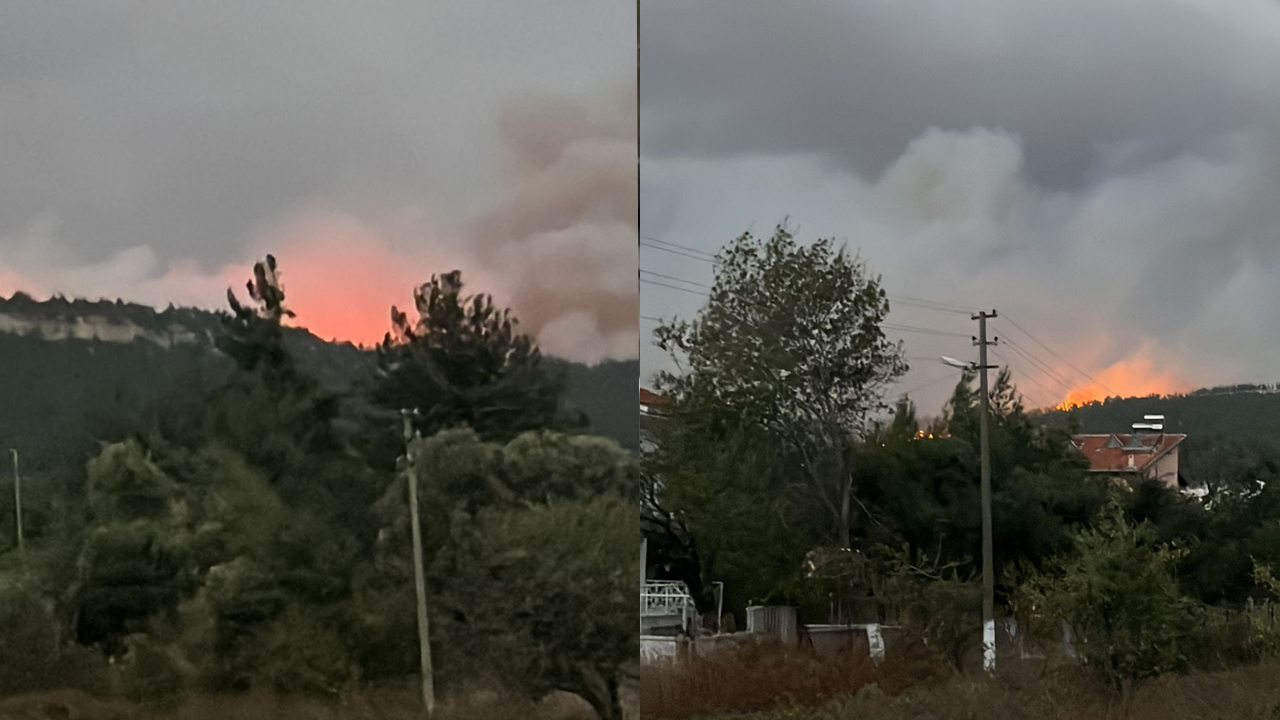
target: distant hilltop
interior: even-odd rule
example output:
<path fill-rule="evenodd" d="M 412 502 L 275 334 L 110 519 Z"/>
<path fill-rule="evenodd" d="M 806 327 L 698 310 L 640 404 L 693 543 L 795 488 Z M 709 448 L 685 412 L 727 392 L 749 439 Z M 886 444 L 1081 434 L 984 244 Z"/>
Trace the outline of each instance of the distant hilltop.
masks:
<path fill-rule="evenodd" d="M 1064 428 L 1073 424 L 1078 431 L 1086 433 L 1126 432 L 1135 417 L 1154 414 L 1167 416 L 1166 430 L 1173 433 L 1185 433 L 1192 444 L 1216 438 L 1230 438 L 1280 444 L 1280 389 L 1271 384 L 1239 384 L 1207 388 L 1180 394 L 1122 398 L 1115 397 L 1065 410 L 1053 410 L 1034 414 L 1038 420 L 1047 425 Z"/>
<path fill-rule="evenodd" d="M 105 422 L 138 412 L 194 377 L 218 378 L 229 370 L 230 360 L 217 351 L 214 340 L 227 313 L 171 306 L 159 311 L 146 305 L 121 301 L 52 298 L 41 302 L 21 292 L 8 298 L 0 297 L 0 430 L 0 449 L 18 443 L 30 450 L 30 461 L 52 461 L 65 450 L 64 441 L 84 447 Z M 639 374 L 638 361 L 611 361 L 592 367 L 548 357 L 547 366 L 565 372 L 567 404 L 586 413 L 595 432 L 613 438 L 628 449 L 639 449 L 632 386 Z M 350 343 L 325 341 L 303 328 L 286 328 L 283 343 L 302 369 L 329 390 L 360 404 L 377 372 L 376 353 Z"/>
<path fill-rule="evenodd" d="M 148 306 L 121 301 L 68 299 L 59 295 L 44 301 L 38 301 L 19 291 L 9 298 L 0 297 L 0 333 L 37 337 L 53 341 L 74 339 L 79 340 L 124 343 L 146 340 L 166 348 L 181 344 L 211 343 L 218 320 L 217 313 L 191 308 L 177 308 L 172 305 L 160 312 Z"/>

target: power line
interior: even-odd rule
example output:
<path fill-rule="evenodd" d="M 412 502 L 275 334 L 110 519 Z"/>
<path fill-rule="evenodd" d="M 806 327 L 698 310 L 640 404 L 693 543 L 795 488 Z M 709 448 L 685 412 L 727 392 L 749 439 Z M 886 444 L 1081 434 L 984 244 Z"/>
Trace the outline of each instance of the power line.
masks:
<path fill-rule="evenodd" d="M 903 332 L 910 332 L 933 335 L 963 338 L 972 338 L 969 334 L 925 328 L 914 326 L 885 323 L 881 323 L 880 327 Z"/>
<path fill-rule="evenodd" d="M 669 280 L 685 283 L 707 289 L 707 290 L 711 290 L 712 286 L 706 284 L 688 280 L 678 277 L 664 274 L 648 270 L 642 268 L 640 271 L 641 273 Z"/>
<path fill-rule="evenodd" d="M 947 373 L 937 376 L 904 391 L 899 394 L 908 396 L 917 391 L 953 376 L 953 373 L 947 371 Z"/>
<path fill-rule="evenodd" d="M 1005 342 L 1008 347 L 1032 364 L 1033 366 L 1048 378 L 1064 388 L 1066 392 L 1070 392 L 1076 388 L 1076 384 L 1059 374 L 1032 354 L 1025 350 L 1017 343 L 1010 339 L 1006 338 Z"/>
<path fill-rule="evenodd" d="M 689 246 L 658 239 L 647 235 L 639 236 L 644 240 L 666 246 L 704 256 L 709 260 L 714 262 L 715 258 L 714 254 L 695 248 Z"/>
<path fill-rule="evenodd" d="M 701 261 L 713 265 L 719 265 L 718 259 L 713 255 L 704 251 L 689 246 L 662 240 L 646 235 L 641 235 L 640 245 L 646 247 Z M 970 314 L 975 311 L 972 307 L 946 302 L 886 291 L 886 295 L 891 301 L 921 308 L 966 315 Z"/>
<path fill-rule="evenodd" d="M 678 286 L 656 281 L 648 280 L 644 278 L 640 278 L 641 283 L 682 291 L 688 293 L 708 297 L 708 293 Z"/>
<path fill-rule="evenodd" d="M 1099 381 L 1095 378 L 1074 365 L 1053 350 L 1013 320 L 1006 315 L 1004 319 L 1029 338 L 1041 346 L 1052 355 L 1083 376 L 1113 395 L 1119 395 L 1115 391 Z"/>
<path fill-rule="evenodd" d="M 893 302 L 900 304 L 938 311 L 966 315 L 970 315 L 972 311 L 946 307 L 926 301 L 910 299 L 900 296 L 896 296 L 886 293 L 886 296 Z"/>
<path fill-rule="evenodd" d="M 1021 376 L 1029 380 L 1045 392 L 1050 399 L 1056 397 L 1056 394 L 1043 385 L 1031 375 L 1018 368 Z M 1008 359 L 996 351 L 991 349 L 992 353 L 1005 362 L 1005 364 L 1011 368 L 1015 367 Z M 1050 402 L 1047 405 L 1053 406 L 1056 403 Z"/>
<path fill-rule="evenodd" d="M 639 244 L 644 247 L 659 250 L 689 258 L 706 262 L 713 265 L 717 264 L 715 261 L 698 255 L 681 251 L 642 241 Z"/>
<path fill-rule="evenodd" d="M 967 334 L 908 325 L 881 323 L 882 328 L 906 332 L 963 338 L 972 337 Z M 641 283 L 678 290 L 693 294 L 709 297 L 708 293 L 644 278 L 640 278 Z M 681 278 L 641 269 L 642 273 L 706 288 L 710 286 Z"/>
<path fill-rule="evenodd" d="M 882 323 L 881 327 L 888 329 L 906 332 L 963 338 L 972 337 L 967 334 L 908 325 L 886 323 Z M 712 289 L 710 285 L 644 269 L 640 269 L 640 273 L 707 289 Z M 641 282 L 651 285 L 684 291 L 684 292 L 709 297 L 709 293 L 703 292 L 661 282 L 640 278 Z M 939 307 L 934 309 L 967 314 L 967 311 Z M 917 303 L 924 303 L 932 301 L 917 300 L 913 298 L 908 302 Z"/>
<path fill-rule="evenodd" d="M 890 299 L 900 303 L 940 311 L 968 315 L 970 311 L 946 306 L 931 301 L 903 296 L 891 296 Z M 642 268 L 641 273 L 665 279 L 692 285 L 710 290 L 712 286 L 707 284 L 689 280 L 675 276 L 660 273 Z"/>

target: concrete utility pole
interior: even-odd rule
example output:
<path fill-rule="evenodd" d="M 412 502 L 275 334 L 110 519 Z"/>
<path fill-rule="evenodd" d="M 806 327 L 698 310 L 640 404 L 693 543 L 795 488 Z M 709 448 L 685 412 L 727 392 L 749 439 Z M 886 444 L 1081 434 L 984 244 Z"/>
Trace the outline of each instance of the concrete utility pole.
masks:
<path fill-rule="evenodd" d="M 435 700 L 432 663 L 429 640 L 429 628 L 420 521 L 417 493 L 417 475 L 412 443 L 417 436 L 413 428 L 412 417 L 417 414 L 417 410 L 401 409 L 403 432 L 406 445 L 405 458 L 413 550 L 413 557 L 417 606 L 417 620 L 420 650 L 420 665 L 422 684 L 422 696 L 426 717 L 430 718 L 434 712 Z"/>
<path fill-rule="evenodd" d="M 24 536 L 22 520 L 21 487 L 19 469 L 19 458 L 18 449 L 10 449 L 13 460 L 15 520 L 17 549 L 21 553 L 24 549 Z"/>
<path fill-rule="evenodd" d="M 722 634 L 723 601 L 724 597 L 724 584 L 720 581 L 716 581 L 711 584 L 717 587 L 717 617 L 716 634 Z"/>
<path fill-rule="evenodd" d="M 972 317 L 979 322 L 979 335 L 973 342 L 979 347 L 979 360 L 977 368 L 979 373 L 981 402 L 980 433 L 981 486 L 983 561 L 983 630 L 984 670 L 989 673 L 994 673 L 996 660 L 995 640 L 993 541 L 991 498 L 989 424 L 990 407 L 988 381 L 987 347 L 996 341 L 988 342 L 986 332 L 986 320 L 997 316 L 993 309 L 990 313 L 980 312 Z"/>

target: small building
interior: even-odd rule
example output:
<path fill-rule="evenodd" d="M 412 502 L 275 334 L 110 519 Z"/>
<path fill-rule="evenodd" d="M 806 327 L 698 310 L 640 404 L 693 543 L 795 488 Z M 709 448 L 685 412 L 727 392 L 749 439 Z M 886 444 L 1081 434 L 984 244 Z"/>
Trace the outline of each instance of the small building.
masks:
<path fill-rule="evenodd" d="M 1072 436 L 1072 444 L 1088 459 L 1091 472 L 1133 479 L 1153 479 L 1170 488 L 1193 494 L 1198 494 L 1181 470 L 1179 464 L 1179 446 L 1187 439 L 1185 434 L 1164 433 L 1163 428 L 1163 416 L 1149 416 L 1147 420 L 1159 420 L 1159 423 L 1137 423 L 1131 433 L 1081 434 Z"/>
<path fill-rule="evenodd" d="M 669 400 L 651 391 L 641 387 L 639 391 L 640 416 L 639 420 L 640 440 L 642 451 L 652 450 L 656 440 L 655 435 L 660 424 L 665 417 L 669 406 Z"/>

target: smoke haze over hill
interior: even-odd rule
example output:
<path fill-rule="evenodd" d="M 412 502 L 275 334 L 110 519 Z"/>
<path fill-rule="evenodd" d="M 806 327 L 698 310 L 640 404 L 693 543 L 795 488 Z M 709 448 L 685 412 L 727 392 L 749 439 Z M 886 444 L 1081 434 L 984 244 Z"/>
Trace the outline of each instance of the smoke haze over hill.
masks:
<path fill-rule="evenodd" d="M 221 308 L 227 286 L 241 287 L 253 262 L 269 251 L 279 258 L 299 321 L 323 337 L 373 343 L 389 328 L 389 306 L 411 304 L 413 287 L 434 274 L 460 269 L 471 290 L 494 293 L 555 353 L 587 361 L 636 355 L 634 256 L 636 201 L 634 52 L 623 39 L 636 31 L 630 6 L 575 0 L 537 8 L 512 0 L 435 12 L 408 0 L 353 4 L 320 0 L 302 23 L 295 12 L 237 0 L 209 5 L 144 1 L 87 8 L 62 2 L 6 7 L 0 13 L 0 202 L 0 296 L 14 291 Z"/>

